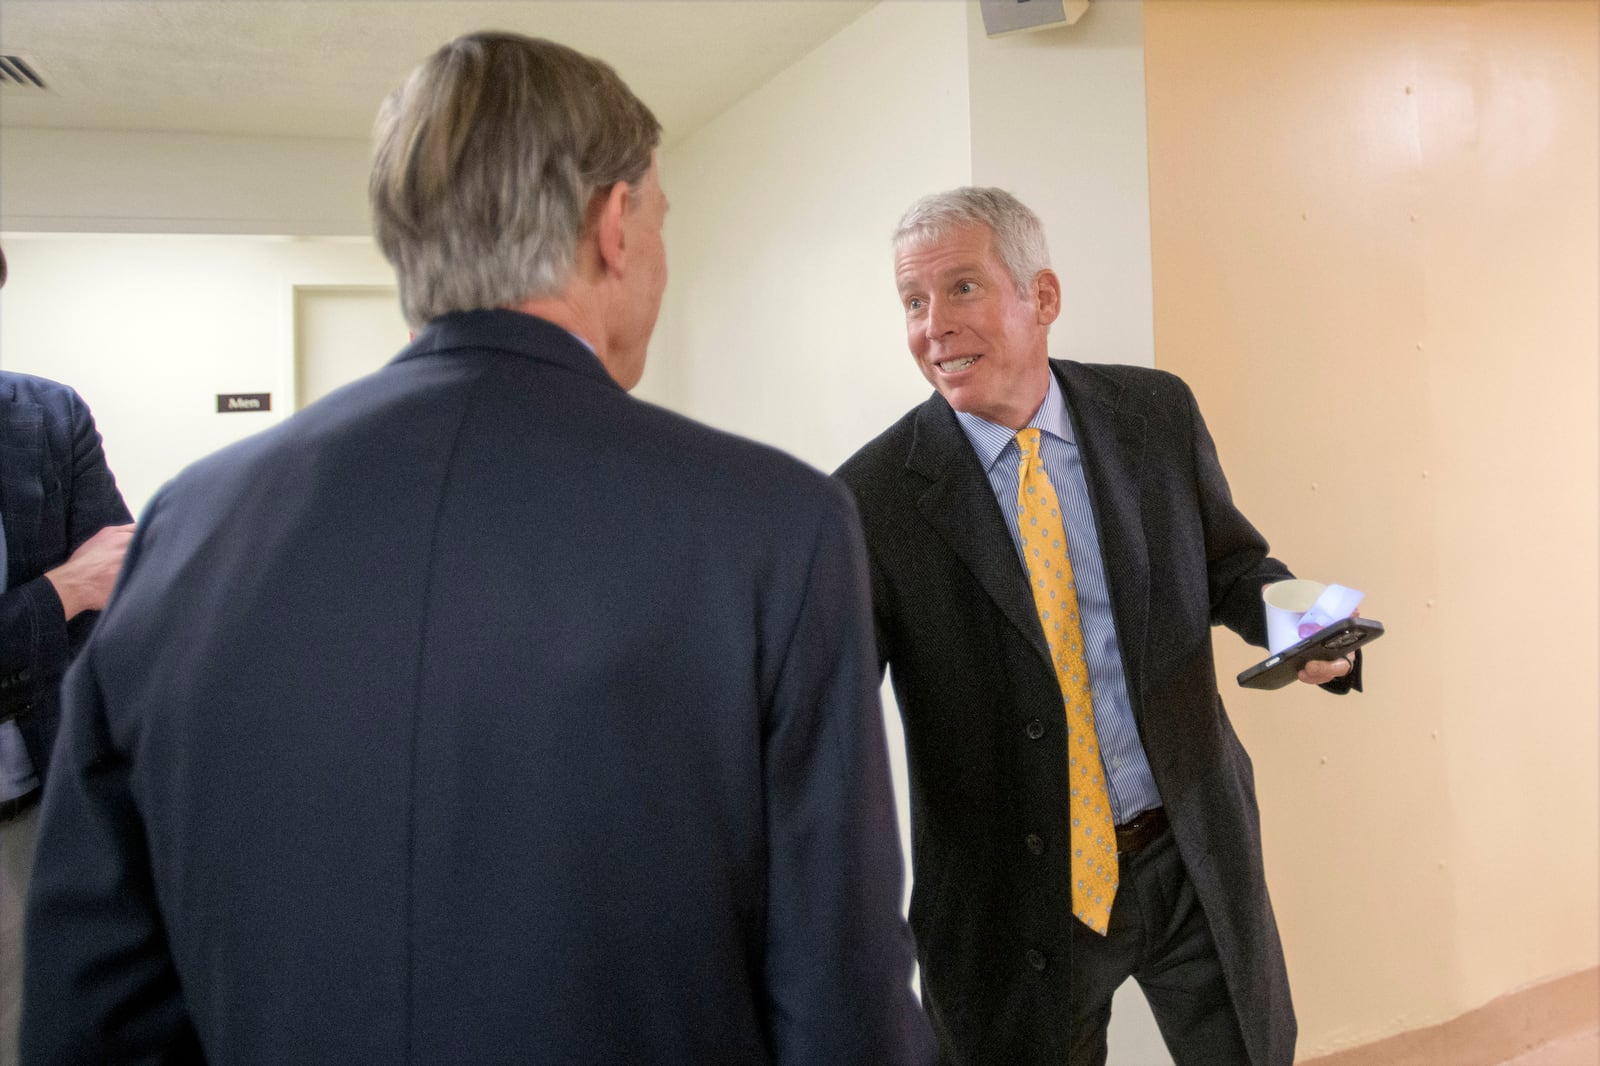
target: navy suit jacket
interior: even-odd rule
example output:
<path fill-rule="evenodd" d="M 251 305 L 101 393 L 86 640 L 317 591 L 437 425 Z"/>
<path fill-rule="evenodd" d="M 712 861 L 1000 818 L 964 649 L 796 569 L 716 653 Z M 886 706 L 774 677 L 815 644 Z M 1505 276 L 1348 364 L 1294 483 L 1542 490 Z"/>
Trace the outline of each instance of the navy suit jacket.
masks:
<path fill-rule="evenodd" d="M 890 1064 L 923 1061 L 932 1049 L 909 983 L 913 946 L 899 911 L 902 876 L 879 702 L 864 549 L 848 493 L 798 461 L 629 398 L 571 335 L 529 315 L 488 310 L 441 317 L 391 364 L 268 431 L 190 467 L 151 502 L 100 630 L 69 678 L 58 770 L 47 786 L 29 914 L 23 1063 L 473 1063 Z"/>
<path fill-rule="evenodd" d="M 42 575 L 65 562 L 76 548 L 105 526 L 132 521 L 105 460 L 101 442 L 88 407 L 72 388 L 46 379 L 0 371 L 0 518 L 5 529 L 7 582 L 0 596 L 0 720 L 14 716 L 36 771 L 43 779 L 58 726 L 60 680 L 94 625 L 99 612 L 84 612 L 68 623 L 54 585 Z"/>

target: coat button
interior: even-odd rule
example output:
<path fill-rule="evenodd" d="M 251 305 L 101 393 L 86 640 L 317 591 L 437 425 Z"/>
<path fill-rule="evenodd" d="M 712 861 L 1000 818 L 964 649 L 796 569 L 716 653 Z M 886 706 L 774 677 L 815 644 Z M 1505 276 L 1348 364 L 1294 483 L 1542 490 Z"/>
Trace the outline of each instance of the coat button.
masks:
<path fill-rule="evenodd" d="M 1043 722 L 1037 718 L 1033 718 L 1025 726 L 1027 737 L 1032 740 L 1038 740 L 1042 738 L 1045 732 L 1045 727 Z"/>
<path fill-rule="evenodd" d="M 1025 844 L 1028 850 L 1032 855 L 1037 856 L 1042 855 L 1045 849 L 1044 839 L 1038 834 L 1034 833 L 1030 833 L 1025 838 Z"/>
<path fill-rule="evenodd" d="M 1029 949 L 1026 953 L 1026 960 L 1029 966 L 1036 971 L 1041 972 L 1046 968 L 1046 960 L 1043 954 L 1039 951 L 1035 949 Z"/>

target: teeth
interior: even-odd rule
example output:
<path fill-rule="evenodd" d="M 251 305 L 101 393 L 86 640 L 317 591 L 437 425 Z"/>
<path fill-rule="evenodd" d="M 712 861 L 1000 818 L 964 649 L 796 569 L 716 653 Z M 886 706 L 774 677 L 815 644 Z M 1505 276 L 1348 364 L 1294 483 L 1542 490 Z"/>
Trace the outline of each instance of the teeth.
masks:
<path fill-rule="evenodd" d="M 957 372 L 965 369 L 977 361 L 977 356 L 974 356 L 945 362 L 940 364 L 940 369 L 946 372 Z"/>

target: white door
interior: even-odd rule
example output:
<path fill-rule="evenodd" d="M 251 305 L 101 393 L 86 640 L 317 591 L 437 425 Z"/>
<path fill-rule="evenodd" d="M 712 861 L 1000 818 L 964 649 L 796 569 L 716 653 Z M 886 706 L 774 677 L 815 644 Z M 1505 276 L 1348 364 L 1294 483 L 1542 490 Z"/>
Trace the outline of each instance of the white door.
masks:
<path fill-rule="evenodd" d="M 395 286 L 295 286 L 294 293 L 295 351 L 295 409 L 302 408 L 337 388 L 384 365 L 408 342 L 409 331 L 401 315 Z"/>

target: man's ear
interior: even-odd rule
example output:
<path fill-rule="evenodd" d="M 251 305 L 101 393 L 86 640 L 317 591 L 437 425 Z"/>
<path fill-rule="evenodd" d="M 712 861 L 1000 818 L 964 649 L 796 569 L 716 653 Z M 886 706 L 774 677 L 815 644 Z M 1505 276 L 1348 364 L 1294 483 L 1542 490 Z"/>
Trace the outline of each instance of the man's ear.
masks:
<path fill-rule="evenodd" d="M 1059 279 L 1052 270 L 1046 269 L 1039 272 L 1034 281 L 1034 293 L 1036 310 L 1039 324 L 1046 326 L 1052 325 L 1061 312 L 1061 289 Z"/>
<path fill-rule="evenodd" d="M 617 182 L 603 193 L 597 193 L 598 217 L 595 223 L 601 264 L 607 272 L 620 272 L 623 268 L 626 253 L 623 222 L 628 206 L 630 187 L 627 182 Z"/>

